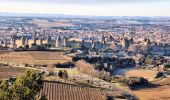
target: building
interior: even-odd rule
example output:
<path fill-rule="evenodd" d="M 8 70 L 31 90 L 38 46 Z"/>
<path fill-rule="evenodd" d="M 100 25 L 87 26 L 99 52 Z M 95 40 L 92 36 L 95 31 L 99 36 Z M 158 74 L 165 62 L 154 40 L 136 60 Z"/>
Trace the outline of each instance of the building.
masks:
<path fill-rule="evenodd" d="M 60 36 L 60 34 L 56 39 L 55 47 L 56 46 L 58 48 L 62 48 L 63 46 L 63 41 Z"/>
<path fill-rule="evenodd" d="M 122 39 L 121 44 L 124 49 L 128 49 L 131 44 L 132 46 L 133 42 L 133 38 L 132 37 L 129 39 L 125 38 L 127 37 L 122 37 Z"/>
<path fill-rule="evenodd" d="M 141 46 L 141 50 L 146 53 L 146 52 L 149 53 L 156 55 L 163 55 L 161 56 L 166 55 L 170 55 L 170 45 L 166 44 L 158 43 L 153 43 L 149 41 L 151 40 L 147 39 L 144 39 L 144 42 Z"/>

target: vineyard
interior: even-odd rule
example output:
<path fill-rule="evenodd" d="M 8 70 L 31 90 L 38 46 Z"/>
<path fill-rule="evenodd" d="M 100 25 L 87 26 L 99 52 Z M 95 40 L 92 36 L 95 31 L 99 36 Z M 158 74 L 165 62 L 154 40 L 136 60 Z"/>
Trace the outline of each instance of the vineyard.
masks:
<path fill-rule="evenodd" d="M 101 91 L 97 89 L 85 87 L 78 86 L 69 84 L 65 84 L 54 82 L 44 82 L 43 88 L 40 91 L 37 96 L 38 97 L 46 96 L 48 100 L 105 100 L 104 97 L 103 95 L 102 97 Z"/>
<path fill-rule="evenodd" d="M 37 65 L 52 64 L 62 63 L 67 62 L 71 60 L 70 58 L 63 55 L 61 54 L 63 53 L 55 52 L 49 52 L 37 51 L 39 52 L 34 51 L 32 52 L 13 52 L 1 53 L 0 56 L 0 61 L 1 63 L 5 63 L 19 65 L 24 64 Z"/>
<path fill-rule="evenodd" d="M 0 66 L 0 80 L 7 79 L 9 78 L 18 76 L 20 74 L 25 72 L 26 70 L 26 68 L 22 68 L 14 67 L 6 66 L 4 67 Z"/>

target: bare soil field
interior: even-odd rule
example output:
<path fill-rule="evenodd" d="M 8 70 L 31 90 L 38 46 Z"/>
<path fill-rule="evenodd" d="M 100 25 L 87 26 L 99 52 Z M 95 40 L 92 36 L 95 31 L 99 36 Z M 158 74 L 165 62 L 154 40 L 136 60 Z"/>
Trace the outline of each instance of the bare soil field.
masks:
<path fill-rule="evenodd" d="M 1 63 L 5 63 L 19 65 L 30 64 L 34 65 L 36 64 L 40 65 L 47 64 L 54 64 L 68 62 L 72 59 L 68 57 L 63 55 L 61 52 L 51 52 L 35 51 L 31 51 L 29 52 L 15 52 L 1 53 L 0 56 L 0 61 Z"/>
<path fill-rule="evenodd" d="M 144 77 L 146 79 L 150 80 L 154 80 L 154 79 L 156 75 L 157 71 L 153 70 L 149 70 L 139 69 L 135 69 L 133 70 L 127 71 L 125 74 L 125 76 L 130 77 L 130 76 L 133 77 Z"/>
<path fill-rule="evenodd" d="M 157 71 L 152 70 L 134 69 L 136 70 L 131 70 L 126 72 L 125 75 L 125 76 L 130 77 L 128 76 L 141 77 L 145 77 L 143 78 L 150 80 L 153 85 L 152 87 L 152 85 L 148 87 L 144 87 L 137 90 L 132 90 L 133 93 L 141 100 L 170 100 L 170 78 L 168 78 L 160 80 L 155 80 L 155 78 L 154 78 L 157 72 Z"/>
<path fill-rule="evenodd" d="M 48 100 L 105 100 L 105 98 L 102 94 L 100 90 L 95 88 L 84 87 L 68 84 L 59 83 L 55 82 L 46 82 L 43 84 L 43 88 L 40 91 L 40 93 L 38 93 L 37 97 L 41 97 L 41 96 L 45 95 L 47 96 Z"/>
<path fill-rule="evenodd" d="M 0 80 L 7 79 L 13 77 L 15 77 L 23 73 L 28 69 L 24 68 L 14 67 L 6 66 L 0 66 Z"/>
<path fill-rule="evenodd" d="M 142 100 L 170 100 L 170 78 L 167 78 L 160 81 L 152 83 L 158 86 L 148 88 L 144 88 L 137 90 L 133 90 L 133 93 Z"/>
<path fill-rule="evenodd" d="M 65 26 L 65 27 L 70 26 L 75 26 L 73 24 L 69 23 L 66 21 L 62 21 L 50 22 L 46 20 L 33 20 L 33 23 L 36 24 L 41 27 L 52 27 Z"/>

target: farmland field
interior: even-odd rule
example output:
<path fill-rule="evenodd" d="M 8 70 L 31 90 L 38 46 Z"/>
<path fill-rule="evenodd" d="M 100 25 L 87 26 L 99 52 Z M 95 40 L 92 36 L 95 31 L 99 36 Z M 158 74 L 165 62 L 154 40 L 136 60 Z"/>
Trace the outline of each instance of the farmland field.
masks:
<path fill-rule="evenodd" d="M 135 70 L 131 70 L 126 72 L 125 75 L 127 77 L 131 77 L 129 76 L 136 77 L 144 77 L 144 78 L 149 80 L 152 84 L 152 85 L 148 87 L 144 87 L 139 89 L 133 90 L 131 91 L 141 100 L 170 100 L 170 94 L 169 96 L 170 90 L 170 78 L 166 78 L 161 80 L 156 80 L 155 78 L 157 71 L 153 70 L 152 70 L 136 69 Z"/>
<path fill-rule="evenodd" d="M 64 26 L 74 26 L 74 25 L 70 23 L 66 20 L 62 20 L 58 21 L 50 22 L 46 20 L 33 20 L 33 23 L 36 24 L 41 27 L 51 27 Z"/>
<path fill-rule="evenodd" d="M 11 78 L 11 77 L 15 77 L 25 72 L 27 69 L 25 68 L 14 67 L 8 66 L 0 66 L 0 80 Z"/>
<path fill-rule="evenodd" d="M 157 72 L 158 71 L 152 70 L 139 69 L 136 69 L 128 71 L 125 73 L 126 78 L 127 77 L 144 77 L 146 79 L 150 80 L 154 80 Z"/>
<path fill-rule="evenodd" d="M 155 87 L 144 88 L 137 90 L 133 90 L 133 93 L 142 100 L 170 100 L 170 78 L 167 78 L 160 81 L 152 83 L 158 86 Z"/>
<path fill-rule="evenodd" d="M 40 97 L 44 95 L 46 95 L 48 99 L 49 100 L 105 100 L 103 95 L 102 95 L 100 90 L 93 88 L 84 87 L 68 84 L 53 82 L 45 82 L 43 86 L 43 87 L 40 92 L 37 96 Z"/>
<path fill-rule="evenodd" d="M 68 57 L 63 55 L 61 52 L 49 52 L 37 51 L 39 52 L 35 51 L 30 51 L 32 52 L 13 52 L 1 53 L 0 56 L 0 62 L 3 63 L 13 64 L 17 65 L 21 65 L 28 64 L 34 65 L 38 64 L 36 65 L 50 64 L 54 64 L 68 62 L 72 59 Z"/>

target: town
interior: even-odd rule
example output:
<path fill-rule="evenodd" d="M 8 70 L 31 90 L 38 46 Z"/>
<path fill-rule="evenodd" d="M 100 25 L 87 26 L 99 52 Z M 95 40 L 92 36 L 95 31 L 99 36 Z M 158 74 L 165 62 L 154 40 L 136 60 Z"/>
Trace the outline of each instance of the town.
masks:
<path fill-rule="evenodd" d="M 19 80 L 17 76 L 22 75 L 25 70 L 28 70 L 27 74 L 31 73 L 30 70 L 34 70 L 45 73 L 43 88 L 37 91 L 36 98 L 41 98 L 39 100 L 46 100 L 42 98 L 46 98 L 49 100 L 114 100 L 120 98 L 130 100 L 137 100 L 143 97 L 142 93 L 145 94 L 150 93 L 151 95 L 146 98 L 146 100 L 166 98 L 166 93 L 169 89 L 161 90 L 163 91 L 155 98 L 154 92 L 160 89 L 169 88 L 170 81 L 169 77 L 170 71 L 170 17 L 94 17 L 88 16 L 84 17 L 78 16 L 71 17 L 66 15 L 53 17 L 54 16 L 32 15 L 26 17 L 22 16 L 9 16 L 1 15 L 0 20 L 0 80 L 6 80 L 10 79 Z M 153 88 L 153 93 L 148 90 L 155 86 L 158 88 Z M 66 95 L 61 95 L 63 90 Z M 142 91 L 142 87 L 148 89 Z M 20 98 L 16 95 L 15 99 Z M 8 100 L 3 97 L 3 100 Z M 53 89 L 57 87 L 57 90 Z M 26 98 L 25 96 L 21 100 Z M 166 84 L 168 85 L 161 85 Z"/>

